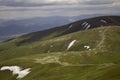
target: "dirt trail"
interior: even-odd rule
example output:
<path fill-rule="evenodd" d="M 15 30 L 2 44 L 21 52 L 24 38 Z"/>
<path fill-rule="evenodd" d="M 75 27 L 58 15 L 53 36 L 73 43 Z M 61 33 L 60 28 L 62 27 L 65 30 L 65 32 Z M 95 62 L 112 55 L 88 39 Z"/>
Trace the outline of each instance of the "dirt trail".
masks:
<path fill-rule="evenodd" d="M 66 62 L 62 62 L 59 60 L 59 56 L 49 56 L 45 57 L 41 59 L 35 59 L 36 64 L 37 63 L 46 64 L 53 63 L 57 63 L 63 66 L 69 66 L 70 64 Z"/>
<path fill-rule="evenodd" d="M 35 63 L 45 64 L 56 63 L 61 65 L 62 66 L 89 66 L 98 65 L 102 68 L 111 66 L 116 65 L 114 63 L 110 63 L 98 64 L 74 64 L 66 62 L 62 62 L 59 60 L 59 56 L 46 56 L 46 57 L 39 59 L 35 59 Z"/>
<path fill-rule="evenodd" d="M 108 26 L 101 34 L 100 37 L 101 35 L 101 40 L 100 41 L 97 45 L 97 46 L 95 47 L 100 49 L 102 44 L 104 43 L 106 36 L 105 34 L 109 28 Z"/>

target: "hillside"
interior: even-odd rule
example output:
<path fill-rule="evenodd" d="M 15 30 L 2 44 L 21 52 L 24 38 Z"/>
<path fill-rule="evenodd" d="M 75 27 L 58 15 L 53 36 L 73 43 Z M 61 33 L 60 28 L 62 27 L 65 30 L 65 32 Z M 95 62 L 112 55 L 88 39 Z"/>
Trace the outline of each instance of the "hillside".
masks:
<path fill-rule="evenodd" d="M 93 14 L 91 15 L 86 15 L 74 16 L 70 17 L 69 15 L 69 17 L 65 16 L 57 16 L 43 17 L 39 17 L 24 19 L 19 19 L 15 20 L 17 19 L 4 20 L 0 19 L 0 41 L 4 41 L 11 38 L 22 35 L 26 33 L 36 32 L 37 31 L 44 30 L 50 28 L 52 28 L 58 26 L 64 25 L 77 20 L 81 20 L 87 18 L 88 18 L 95 16 L 93 17 L 98 16 L 102 15 L 101 16 L 103 15 L 101 14 Z"/>
<path fill-rule="evenodd" d="M 28 34 L 25 35 L 20 37 L 18 42 L 15 44 L 19 45 L 17 46 L 22 45 L 27 43 L 28 44 L 36 41 L 49 39 L 57 37 L 68 34 L 82 30 L 92 29 L 93 28 L 107 26 L 120 26 L 120 16 L 101 16 L 103 17 L 98 17 L 86 19 L 74 22 L 63 26 L 57 27 L 50 29 L 41 31 L 35 32 Z"/>
<path fill-rule="evenodd" d="M 96 23 L 93 23 L 96 25 L 90 28 L 94 28 L 92 29 L 83 30 L 82 31 L 83 27 L 78 28 L 78 22 L 73 23 L 68 25 L 68 26 L 59 27 L 47 30 L 24 35 L 15 39 L 2 43 L 0 43 L 0 67 L 7 66 L 19 66 L 23 69 L 30 68 L 30 73 L 26 76 L 25 77 L 20 79 L 21 80 L 69 80 L 119 80 L 120 78 L 120 57 L 120 44 L 120 26 L 113 26 L 115 25 L 119 25 L 118 22 L 112 19 L 112 20 L 116 22 L 111 22 L 105 26 L 104 27 L 100 27 L 97 25 L 99 18 L 94 18 Z M 13 76 L 9 70 L 3 70 L 5 71 L 0 71 L 0 79 L 3 80 L 16 80 L 16 75 Z M 81 24 L 85 22 L 84 20 L 80 22 L 79 23 Z M 68 49 L 67 49 L 70 44 L 72 44 L 70 48 Z M 86 19 L 89 21 L 85 21 L 90 23 L 90 19 Z M 73 25 L 67 30 L 66 30 L 70 25 Z M 106 18 L 105 18 L 107 22 L 107 19 L 111 21 L 110 19 Z M 98 26 L 98 29 L 93 27 Z M 44 36 L 42 34 L 46 33 Z M 26 42 L 28 43 L 30 44 L 26 44 Z M 63 32 L 64 29 L 65 31 Z"/>
<path fill-rule="evenodd" d="M 14 20 L 9 20 L 3 21 L 5 20 L 1 21 L 0 19 L 0 41 L 2 41 L 6 40 L 10 38 L 12 38 L 16 36 L 23 35 L 21 34 L 25 33 L 23 34 L 33 32 L 45 29 L 51 28 L 57 26 L 58 26 L 69 23 L 69 17 L 59 17 L 55 16 L 57 17 L 39 17 L 26 19 Z M 53 22 L 57 21 L 56 22 L 56 23 Z"/>

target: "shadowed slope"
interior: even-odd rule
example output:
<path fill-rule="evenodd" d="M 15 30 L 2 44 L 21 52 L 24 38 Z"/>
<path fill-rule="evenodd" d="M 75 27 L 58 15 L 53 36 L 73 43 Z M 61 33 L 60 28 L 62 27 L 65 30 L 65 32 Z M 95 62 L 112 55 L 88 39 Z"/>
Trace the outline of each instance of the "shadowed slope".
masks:
<path fill-rule="evenodd" d="M 118 26 L 120 25 L 119 21 L 120 23 L 120 16 L 104 16 L 102 17 L 98 17 L 87 19 L 82 20 L 78 21 L 62 26 L 46 30 L 42 31 L 35 32 L 21 36 L 20 38 L 19 36 L 19 41 L 15 44 L 19 46 L 19 45 L 23 45 L 24 44 L 29 43 L 40 40 L 50 39 L 56 37 L 57 37 L 68 34 L 82 30 L 90 29 L 103 26 Z"/>

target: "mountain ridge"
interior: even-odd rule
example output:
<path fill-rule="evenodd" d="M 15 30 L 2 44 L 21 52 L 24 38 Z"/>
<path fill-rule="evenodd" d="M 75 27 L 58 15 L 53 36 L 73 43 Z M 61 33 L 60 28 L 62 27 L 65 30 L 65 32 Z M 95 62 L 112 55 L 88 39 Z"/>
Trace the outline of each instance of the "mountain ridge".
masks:
<path fill-rule="evenodd" d="M 97 17 L 93 18 L 85 19 L 74 22 L 71 23 L 66 25 L 53 28 L 45 30 L 34 32 L 18 37 L 21 38 L 19 37 L 23 38 L 25 37 L 25 39 L 23 40 L 21 40 L 21 42 L 17 44 L 20 45 L 22 43 L 30 43 L 41 39 L 45 37 L 46 35 L 46 37 L 50 35 L 53 35 L 49 38 L 57 37 L 71 33 L 76 32 L 82 30 L 90 29 L 104 26 L 120 26 L 120 16 L 100 16 L 102 17 Z M 54 35 L 54 33 L 57 33 L 57 35 Z M 26 38 L 27 37 L 29 36 L 29 38 Z"/>

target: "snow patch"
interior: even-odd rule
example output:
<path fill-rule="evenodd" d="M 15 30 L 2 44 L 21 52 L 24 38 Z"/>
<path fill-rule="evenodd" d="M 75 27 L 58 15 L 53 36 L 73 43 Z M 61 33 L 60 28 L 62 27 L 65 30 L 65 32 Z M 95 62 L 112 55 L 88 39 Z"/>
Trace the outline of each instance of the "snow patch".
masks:
<path fill-rule="evenodd" d="M 84 26 L 83 29 L 87 27 L 88 23 L 84 24 L 86 25 L 82 25 Z"/>
<path fill-rule="evenodd" d="M 86 30 L 90 28 L 91 27 L 90 23 L 88 26 L 87 24 Z"/>
<path fill-rule="evenodd" d="M 100 22 L 107 23 L 107 21 L 103 20 L 99 20 L 102 21 Z"/>
<path fill-rule="evenodd" d="M 88 22 L 84 22 L 83 24 L 82 22 L 82 26 L 83 26 Z"/>
<path fill-rule="evenodd" d="M 67 48 L 68 51 L 73 45 L 76 41 L 77 40 L 72 40 L 74 41 L 70 42 Z"/>
<path fill-rule="evenodd" d="M 83 30 L 84 28 L 86 30 L 90 28 L 91 26 L 88 22 L 84 22 L 81 26 L 83 26 Z"/>
<path fill-rule="evenodd" d="M 91 46 L 86 46 L 85 44 L 84 48 L 91 50 L 90 47 Z"/>
<path fill-rule="evenodd" d="M 73 25 L 71 25 L 70 24 L 69 29 L 73 27 Z"/>
<path fill-rule="evenodd" d="M 3 68 L 2 66 L 0 70 L 2 71 L 6 70 L 10 70 L 11 71 L 13 75 L 18 75 L 17 78 L 18 79 L 20 79 L 26 76 L 26 75 L 30 73 L 30 69 L 32 68 L 29 68 L 22 70 L 21 69 L 19 66 L 3 66 Z"/>
<path fill-rule="evenodd" d="M 73 27 L 73 25 L 69 25 L 71 26 L 68 26 L 68 28 L 64 30 L 61 34 L 65 32 L 71 28 Z"/>

